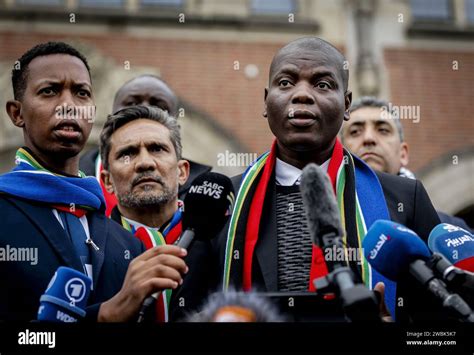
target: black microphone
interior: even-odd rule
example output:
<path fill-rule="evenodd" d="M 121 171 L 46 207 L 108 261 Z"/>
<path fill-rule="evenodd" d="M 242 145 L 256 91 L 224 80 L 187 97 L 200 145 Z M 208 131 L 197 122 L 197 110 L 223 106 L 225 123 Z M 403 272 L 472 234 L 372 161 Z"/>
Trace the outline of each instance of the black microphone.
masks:
<path fill-rule="evenodd" d="M 176 245 L 185 249 L 189 249 L 192 245 L 195 239 L 202 240 L 209 240 L 215 237 L 218 233 L 225 225 L 232 211 L 235 197 L 232 182 L 227 176 L 214 172 L 207 172 L 197 177 L 192 183 L 184 199 L 184 210 L 182 222 L 183 231 Z M 157 298 L 160 292 L 156 292 L 144 300 L 138 318 L 139 324 L 143 321 L 146 310 Z"/>
<path fill-rule="evenodd" d="M 184 211 L 182 224 L 184 232 L 179 239 L 177 245 L 183 248 L 188 249 L 191 245 L 195 237 L 202 240 L 209 240 L 216 236 L 219 231 L 224 227 L 232 211 L 234 200 L 234 189 L 231 181 L 227 176 L 213 172 L 208 172 L 197 177 L 193 182 L 188 191 L 184 200 Z"/>
<path fill-rule="evenodd" d="M 322 249 L 324 255 L 333 255 L 334 250 L 340 251 L 345 255 L 342 237 L 344 233 L 340 221 L 340 215 L 331 183 L 327 174 L 323 169 L 315 164 L 309 164 L 303 170 L 301 182 L 301 188 L 303 203 L 308 221 L 309 230 L 313 243 Z M 325 260 L 329 270 L 329 275 L 313 281 L 316 289 L 322 292 L 334 290 L 341 298 L 346 315 L 352 320 L 369 320 L 380 321 L 376 295 L 360 283 L 355 284 L 355 277 L 346 260 L 337 260 L 340 258 L 332 258 L 335 260 Z"/>
<path fill-rule="evenodd" d="M 426 265 L 433 271 L 435 276 L 443 280 L 449 288 L 459 295 L 469 304 L 471 308 L 474 308 L 474 273 L 463 270 L 455 266 L 441 253 L 434 252 L 431 256 L 429 260 L 426 261 Z"/>

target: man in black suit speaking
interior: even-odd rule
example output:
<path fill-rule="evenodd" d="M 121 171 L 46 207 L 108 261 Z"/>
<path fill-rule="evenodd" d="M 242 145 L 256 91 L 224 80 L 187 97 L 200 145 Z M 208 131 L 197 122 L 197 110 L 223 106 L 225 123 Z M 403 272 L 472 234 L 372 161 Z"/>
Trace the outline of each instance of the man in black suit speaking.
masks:
<path fill-rule="evenodd" d="M 278 51 L 271 62 L 268 86 L 265 90 L 265 106 L 263 115 L 268 121 L 269 127 L 276 138 L 270 151 L 262 155 L 243 175 L 233 178 L 235 190 L 239 190 L 230 224 L 226 234 L 220 237 L 220 255 L 223 255 L 224 289 L 232 286 L 246 290 L 280 291 L 293 292 L 314 291 L 313 280 L 327 273 L 326 261 L 320 249 L 312 245 L 303 206 L 299 184 L 303 168 L 310 163 L 316 163 L 328 172 L 338 203 L 341 214 L 341 220 L 346 231 L 345 241 L 346 247 L 356 249 L 360 257 L 349 261 L 351 267 L 358 279 L 369 287 L 384 293 L 383 280 L 388 308 L 393 315 L 407 306 L 403 299 L 396 296 L 401 290 L 370 268 L 362 254 L 361 243 L 368 229 L 376 219 L 390 219 L 405 225 L 413 230 L 426 241 L 430 232 L 440 221 L 421 182 L 375 172 L 362 161 L 348 152 L 336 138 L 344 119 L 348 121 L 352 95 L 348 88 L 348 66 L 344 56 L 330 43 L 315 37 L 307 37 L 291 42 Z"/>
<path fill-rule="evenodd" d="M 100 187 L 95 178 L 87 178 L 78 170 L 79 154 L 90 134 L 95 108 L 89 67 L 86 60 L 77 50 L 62 42 L 49 42 L 30 49 L 18 61 L 20 65 L 13 70 L 12 77 L 14 99 L 7 102 L 6 109 L 14 125 L 23 130 L 25 146 L 16 151 L 16 168 L 0 177 L 0 209 L 3 215 L 0 236 L 0 248 L 11 251 L 28 248 L 38 252 L 36 262 L 13 259 L 0 262 L 0 277 L 2 284 L 0 295 L 0 320 L 30 320 L 36 318 L 40 297 L 59 266 L 69 266 L 92 277 L 93 285 L 85 316 L 92 321 L 131 321 L 135 320 L 143 300 L 154 292 L 177 287 L 187 269 L 182 258 L 187 252 L 175 246 L 162 246 L 145 251 L 142 243 L 119 225 L 104 216 L 105 204 Z"/>

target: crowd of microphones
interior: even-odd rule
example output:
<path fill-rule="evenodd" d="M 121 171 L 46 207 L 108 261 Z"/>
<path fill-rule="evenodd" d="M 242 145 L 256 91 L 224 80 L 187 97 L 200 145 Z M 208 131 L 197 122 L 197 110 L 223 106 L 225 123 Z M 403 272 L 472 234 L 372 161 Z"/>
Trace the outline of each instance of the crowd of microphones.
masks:
<path fill-rule="evenodd" d="M 387 220 L 378 220 L 371 226 L 362 242 L 364 256 L 372 268 L 389 280 L 399 282 L 409 278 L 426 292 L 451 319 L 461 322 L 474 322 L 474 236 L 467 230 L 445 223 L 439 224 L 430 233 L 428 245 L 411 230 L 403 225 Z M 176 245 L 189 249 L 197 239 L 209 239 L 217 235 L 226 223 L 234 200 L 234 192 L 230 178 L 217 173 L 212 172 L 201 175 L 194 181 L 184 201 L 183 233 Z M 325 171 L 315 164 L 310 164 L 302 171 L 301 190 L 309 229 L 313 243 L 324 251 L 328 249 L 344 248 L 344 234 L 337 205 L 330 181 Z M 212 294 L 200 311 L 189 315 L 184 321 L 193 322 L 279 322 L 296 320 L 275 303 L 275 294 L 231 290 Z M 334 260 L 327 263 L 328 275 L 313 281 L 318 296 L 332 294 L 341 307 L 343 316 L 342 321 L 369 321 L 380 322 L 380 297 L 366 286 L 349 266 L 348 260 Z M 91 279 L 84 274 L 67 267 L 59 267 L 40 300 L 37 321 L 62 322 L 76 322 L 85 318 L 85 310 L 92 285 Z M 156 293 L 144 301 L 138 317 L 139 322 L 143 321 L 147 309 L 157 297 Z M 213 195 L 201 192 L 211 186 Z"/>

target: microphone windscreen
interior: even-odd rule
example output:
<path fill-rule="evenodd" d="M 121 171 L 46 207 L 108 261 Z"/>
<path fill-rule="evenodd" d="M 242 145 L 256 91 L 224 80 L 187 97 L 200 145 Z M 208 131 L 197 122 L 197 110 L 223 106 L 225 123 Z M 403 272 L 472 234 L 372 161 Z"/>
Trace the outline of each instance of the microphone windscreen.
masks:
<path fill-rule="evenodd" d="M 300 188 L 304 207 L 308 221 L 309 231 L 314 244 L 321 247 L 322 246 L 318 238 L 325 233 L 335 231 L 339 237 L 344 235 L 341 225 L 340 215 L 335 196 L 331 183 L 327 174 L 324 169 L 313 163 L 308 165 L 303 169 Z"/>
<path fill-rule="evenodd" d="M 187 320 L 189 322 L 259 322 L 280 322 L 285 321 L 285 317 L 281 315 L 279 310 L 271 300 L 254 292 L 247 292 L 237 291 L 231 289 L 225 292 L 217 292 L 210 295 L 200 311 L 193 314 L 188 315 Z"/>
<path fill-rule="evenodd" d="M 474 272 L 474 236 L 469 231 L 453 225 L 445 223 L 441 223 L 434 228 L 431 232 L 428 240 L 428 244 L 432 252 L 436 252 L 442 255 L 451 263 L 455 266 L 466 271 Z"/>
<path fill-rule="evenodd" d="M 38 320 L 42 321 L 61 322 L 76 322 L 79 318 L 83 318 L 86 314 L 85 310 L 90 293 L 92 284 L 92 280 L 86 275 L 78 271 L 71 268 L 62 266 L 58 268 L 51 280 L 45 292 L 40 299 L 40 305 L 38 313 Z"/>
<path fill-rule="evenodd" d="M 227 176 L 213 172 L 208 172 L 199 176 L 194 180 L 187 193 L 184 200 L 183 230 L 192 229 L 196 232 L 196 238 L 201 239 L 213 238 L 224 226 L 231 213 L 234 202 L 234 189 L 231 181 Z"/>
<path fill-rule="evenodd" d="M 391 280 L 396 281 L 407 271 L 411 262 L 418 259 L 426 260 L 430 258 L 431 254 L 426 244 L 419 238 L 417 234 L 408 228 L 400 224 L 386 220 L 377 220 L 368 231 L 362 242 L 365 258 L 374 269 L 386 277 Z"/>

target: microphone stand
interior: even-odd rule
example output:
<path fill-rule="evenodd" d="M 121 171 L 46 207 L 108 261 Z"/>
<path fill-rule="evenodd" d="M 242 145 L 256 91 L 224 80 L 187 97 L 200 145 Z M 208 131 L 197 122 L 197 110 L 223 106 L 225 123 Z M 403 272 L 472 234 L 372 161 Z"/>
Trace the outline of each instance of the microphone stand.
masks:
<path fill-rule="evenodd" d="M 443 281 L 436 278 L 432 270 L 428 266 L 425 261 L 417 260 L 410 264 L 410 273 L 433 295 L 441 302 L 444 309 L 455 318 L 462 322 L 474 323 L 474 313 L 464 299 L 456 293 L 453 293 L 449 291 Z"/>
<path fill-rule="evenodd" d="M 373 291 L 369 290 L 364 284 L 355 282 L 354 272 L 347 266 L 347 260 L 341 261 L 333 261 L 327 262 L 330 274 L 314 280 L 313 283 L 318 293 L 326 294 L 329 293 L 335 293 L 342 301 L 342 306 L 345 314 L 349 321 L 355 322 L 366 321 L 381 322 L 381 318 L 379 314 L 379 308 L 376 296 Z M 343 248 L 342 240 L 336 231 L 333 230 L 324 232 L 321 236 L 318 236 L 324 255 L 327 255 L 326 250 L 330 249 L 331 251 L 335 249 Z"/>
<path fill-rule="evenodd" d="M 433 253 L 432 257 L 428 260 L 427 265 L 430 269 L 434 270 L 436 274 L 442 278 L 448 285 L 453 287 L 456 289 L 465 288 L 469 290 L 470 292 L 474 292 L 474 273 L 469 272 L 461 269 L 453 265 L 441 254 L 437 253 Z"/>

